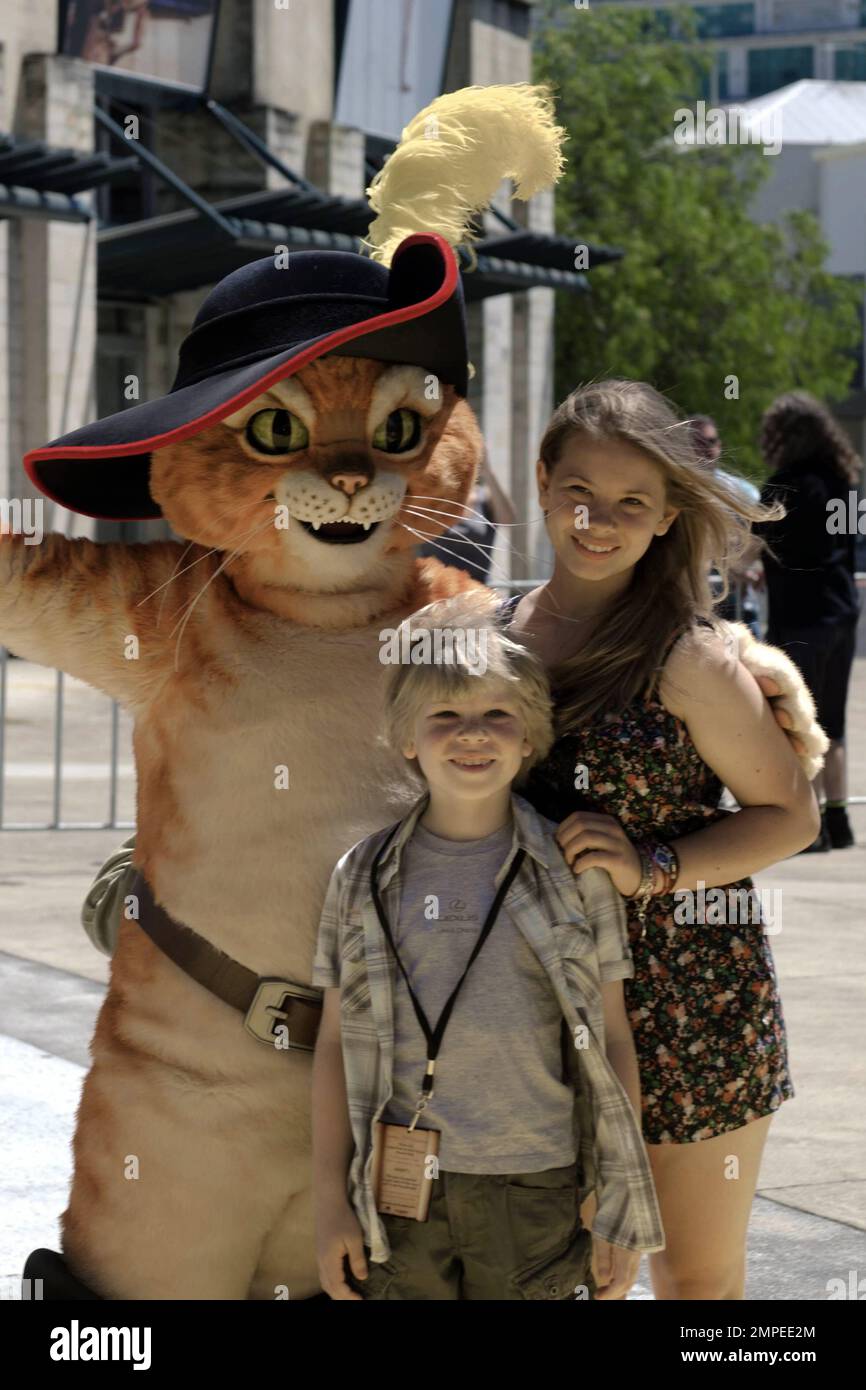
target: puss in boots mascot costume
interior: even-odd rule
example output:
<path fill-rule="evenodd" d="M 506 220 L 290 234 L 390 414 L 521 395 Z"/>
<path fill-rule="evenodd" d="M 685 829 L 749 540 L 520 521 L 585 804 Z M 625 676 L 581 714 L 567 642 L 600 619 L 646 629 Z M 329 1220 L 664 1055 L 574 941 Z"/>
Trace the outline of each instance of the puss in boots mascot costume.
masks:
<path fill-rule="evenodd" d="M 467 238 L 469 221 L 508 175 L 525 198 L 555 179 L 563 161 L 549 93 L 524 85 L 449 93 L 413 120 L 372 190 L 371 256 L 314 251 L 252 262 L 213 288 L 180 350 L 178 375 L 169 394 L 82 429 L 28 455 L 28 474 L 48 496 L 85 515 L 129 519 L 163 516 L 187 543 L 103 544 L 51 534 L 36 548 L 11 535 L 0 539 L 0 641 L 21 657 L 64 670 L 122 702 L 133 713 L 137 787 L 136 875 L 120 928 L 77 1119 L 72 1190 L 61 1228 L 66 1266 L 100 1298 L 118 1299 L 302 1299 L 318 1292 L 311 1208 L 310 1063 L 320 1003 L 309 983 L 320 909 L 334 862 L 357 840 L 404 815 L 418 793 L 377 735 L 387 669 L 380 659 L 380 634 L 429 602 L 478 585 L 464 574 L 412 553 L 418 540 L 444 532 L 467 501 L 482 452 L 480 431 L 466 400 L 467 358 L 460 278 L 452 246 Z"/>

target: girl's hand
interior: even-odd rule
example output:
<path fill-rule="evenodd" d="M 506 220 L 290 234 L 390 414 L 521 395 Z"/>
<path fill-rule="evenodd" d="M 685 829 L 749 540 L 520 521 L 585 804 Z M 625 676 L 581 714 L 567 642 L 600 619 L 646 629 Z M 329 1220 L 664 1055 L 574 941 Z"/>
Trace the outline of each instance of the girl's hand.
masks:
<path fill-rule="evenodd" d="M 322 1288 L 332 1299 L 363 1301 L 362 1296 L 351 1288 L 346 1281 L 343 1260 L 347 1255 L 352 1276 L 360 1281 L 366 1279 L 368 1271 L 364 1249 L 362 1228 L 351 1205 L 347 1203 L 318 1208 L 316 1219 L 316 1244 L 319 1275 Z"/>
<path fill-rule="evenodd" d="M 596 1287 L 595 1299 L 601 1301 L 616 1300 L 624 1298 L 633 1284 L 638 1272 L 640 1261 L 640 1254 L 612 1244 L 600 1237 L 592 1235 L 592 1257 L 591 1268 Z"/>
<path fill-rule="evenodd" d="M 620 824 L 614 817 L 595 813 L 575 812 L 568 816 L 558 828 L 555 838 L 573 872 L 577 875 L 592 867 L 599 867 L 607 870 L 615 886 L 623 897 L 631 897 L 636 893 L 641 881 L 641 863 L 639 854 Z"/>

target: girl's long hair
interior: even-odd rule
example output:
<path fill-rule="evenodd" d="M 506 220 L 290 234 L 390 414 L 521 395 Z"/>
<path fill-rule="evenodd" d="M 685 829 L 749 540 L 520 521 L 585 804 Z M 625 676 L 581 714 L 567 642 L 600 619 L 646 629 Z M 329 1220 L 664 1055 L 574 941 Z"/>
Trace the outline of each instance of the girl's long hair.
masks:
<path fill-rule="evenodd" d="M 806 391 L 794 391 L 778 397 L 763 416 L 760 444 L 763 455 L 771 474 L 783 468 L 791 472 L 806 472 L 818 462 L 826 462 L 847 484 L 856 485 L 862 469 L 861 461 L 844 432 L 824 405 Z"/>
<path fill-rule="evenodd" d="M 550 474 L 557 467 L 565 442 L 576 434 L 593 440 L 622 441 L 640 449 L 663 470 L 668 505 L 681 510 L 664 536 L 656 536 L 636 567 L 630 584 L 597 626 L 580 652 L 553 667 L 549 675 L 557 710 L 556 736 L 575 731 L 602 714 L 620 712 L 641 694 L 654 691 L 671 639 L 700 616 L 710 619 L 714 605 L 728 593 L 727 568 L 748 545 L 751 521 L 777 519 L 785 514 L 782 506 L 765 507 L 751 501 L 700 461 L 693 443 L 688 420 L 680 418 L 672 405 L 649 384 L 612 378 L 579 387 L 554 411 L 538 451 Z M 722 592 L 714 601 L 709 580 L 711 566 L 722 576 Z"/>

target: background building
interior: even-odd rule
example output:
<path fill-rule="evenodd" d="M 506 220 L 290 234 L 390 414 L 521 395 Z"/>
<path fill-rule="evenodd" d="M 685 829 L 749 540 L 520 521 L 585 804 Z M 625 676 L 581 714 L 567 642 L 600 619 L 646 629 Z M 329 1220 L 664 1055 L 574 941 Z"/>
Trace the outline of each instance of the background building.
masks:
<path fill-rule="evenodd" d="M 866 2 L 862 0 L 744 0 L 688 0 L 698 17 L 698 33 L 714 55 L 714 70 L 703 96 L 715 102 L 756 97 L 803 79 L 866 81 Z M 670 25 L 672 37 L 676 37 L 675 10 L 683 0 L 657 0 L 652 5 L 635 0 L 592 0 L 592 8 L 652 9 L 664 16 Z"/>

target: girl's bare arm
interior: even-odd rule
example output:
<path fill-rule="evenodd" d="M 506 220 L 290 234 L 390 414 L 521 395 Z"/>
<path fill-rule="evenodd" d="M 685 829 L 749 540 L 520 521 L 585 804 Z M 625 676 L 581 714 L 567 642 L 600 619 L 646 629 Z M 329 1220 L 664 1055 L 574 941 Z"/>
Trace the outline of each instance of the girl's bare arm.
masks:
<path fill-rule="evenodd" d="M 673 649 L 664 670 L 659 695 L 666 709 L 684 722 L 698 753 L 733 794 L 742 810 L 675 842 L 680 865 L 677 889 L 694 889 L 700 880 L 708 887 L 726 884 L 747 876 L 801 850 L 815 838 L 821 824 L 815 796 L 796 757 L 755 680 L 714 632 L 689 632 Z"/>

